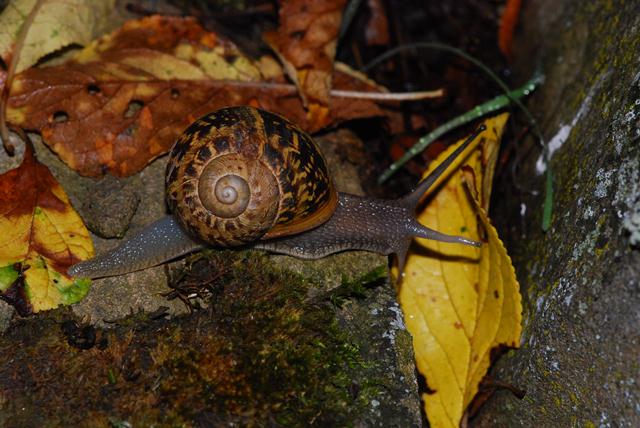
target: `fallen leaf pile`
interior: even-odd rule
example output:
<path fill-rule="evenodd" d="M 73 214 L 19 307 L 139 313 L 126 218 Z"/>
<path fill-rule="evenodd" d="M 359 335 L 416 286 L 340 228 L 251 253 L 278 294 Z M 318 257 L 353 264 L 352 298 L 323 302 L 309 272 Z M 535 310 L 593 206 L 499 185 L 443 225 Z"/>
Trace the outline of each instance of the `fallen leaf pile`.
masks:
<path fill-rule="evenodd" d="M 414 348 L 418 369 L 425 376 L 430 393 L 423 395 L 426 413 L 432 426 L 458 427 L 468 406 L 477 392 L 479 384 L 489 368 L 491 351 L 503 347 L 517 347 L 519 343 L 522 311 L 518 283 L 509 257 L 486 213 L 490 197 L 491 183 L 500 141 L 507 114 L 486 121 L 487 130 L 480 135 L 481 144 L 476 144 L 460 169 L 462 159 L 450 167 L 451 173 L 430 200 L 426 208 L 418 217 L 420 222 L 443 233 L 460 234 L 485 242 L 480 249 L 428 240 L 418 239 L 415 251 L 409 253 L 405 270 L 405 276 L 399 291 L 399 301 L 404 312 L 406 325 L 414 340 Z M 441 154 L 425 174 L 426 175 L 462 141 Z"/>
<path fill-rule="evenodd" d="M 233 44 L 202 28 L 194 18 L 151 17 L 127 22 L 121 29 L 92 43 L 64 65 L 29 69 L 17 76 L 11 90 L 8 113 L 8 121 L 22 128 L 41 132 L 43 139 L 62 160 L 82 175 L 97 177 L 107 173 L 119 176 L 127 176 L 138 172 L 152 160 L 168 151 L 179 134 L 199 116 L 225 106 L 249 104 L 282 114 L 309 131 L 315 131 L 331 124 L 358 117 L 381 115 L 381 111 L 373 101 L 338 98 L 332 101 L 332 111 L 311 122 L 307 117 L 301 99 L 293 86 L 284 85 L 284 75 L 273 58 L 265 57 L 259 61 L 252 61 L 241 53 Z M 378 90 L 371 83 L 357 78 L 357 74 L 338 71 L 333 85 L 343 89 Z"/>
<path fill-rule="evenodd" d="M 73 279 L 65 274 L 68 267 L 93 255 L 93 246 L 88 232 L 79 216 L 73 209 L 66 194 L 45 165 L 38 162 L 34 155 L 31 145 L 27 145 L 22 163 L 19 167 L 0 175 L 0 237 L 0 298 L 11 304 L 23 315 L 54 308 L 61 304 L 72 304 L 82 299 L 89 289 L 90 281 L 85 279 Z"/>

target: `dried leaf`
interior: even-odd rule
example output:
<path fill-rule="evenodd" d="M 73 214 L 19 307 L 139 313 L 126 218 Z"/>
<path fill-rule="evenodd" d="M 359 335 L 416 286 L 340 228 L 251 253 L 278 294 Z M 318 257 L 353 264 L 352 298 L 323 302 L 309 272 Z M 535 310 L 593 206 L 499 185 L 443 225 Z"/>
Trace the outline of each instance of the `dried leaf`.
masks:
<path fill-rule="evenodd" d="M 7 114 L 10 122 L 27 129 L 39 130 L 47 144 L 71 167 L 83 175 L 96 177 L 108 173 L 119 176 L 127 176 L 138 172 L 153 159 L 167 152 L 183 129 L 198 117 L 223 106 L 249 104 L 282 114 L 309 131 L 315 131 L 328 122 L 333 123 L 353 118 L 383 114 L 374 102 L 338 99 L 333 103 L 337 110 L 328 114 L 328 119 L 314 123 L 308 121 L 301 101 L 291 86 L 263 84 L 261 70 L 268 70 L 272 78 L 277 69 L 266 59 L 254 62 L 247 58 L 231 43 L 203 29 L 194 19 L 152 16 L 141 20 L 128 22 L 119 30 L 94 42 L 65 64 L 53 67 L 29 69 L 17 76 L 13 85 Z M 343 89 L 376 88 L 349 75 L 338 78 Z"/>
<path fill-rule="evenodd" d="M 264 33 L 264 38 L 279 56 L 284 65 L 288 75 L 298 88 L 309 110 L 309 118 L 313 121 L 319 120 L 317 115 L 321 116 L 326 114 L 330 108 L 330 91 L 332 87 L 333 66 L 342 13 L 346 0 L 325 0 L 310 2 L 303 0 L 281 0 L 279 14 L 279 28 L 274 32 Z"/>
<path fill-rule="evenodd" d="M 48 0 L 43 5 L 30 28 L 15 71 L 19 72 L 31 66 L 44 56 L 72 44 L 86 45 L 97 36 L 104 26 L 102 21 L 108 17 L 115 4 L 115 0 L 103 0 L 98 2 L 90 0 Z M 13 51 L 14 41 L 25 19 L 35 4 L 37 0 L 16 0 L 10 2 L 0 15 L 0 55 L 5 62 L 9 64 Z"/>
<path fill-rule="evenodd" d="M 0 175 L 0 251 L 0 297 L 15 307 L 21 315 L 54 308 L 61 304 L 72 304 L 82 299 L 89 289 L 90 281 L 85 279 L 73 280 L 66 273 L 69 266 L 93 256 L 93 246 L 88 232 L 79 216 L 72 208 L 66 194 L 45 165 L 37 162 L 30 144 L 26 148 L 24 158 L 20 166 Z"/>
<path fill-rule="evenodd" d="M 465 410 L 477 392 L 479 383 L 489 368 L 491 350 L 503 346 L 518 347 L 521 328 L 521 305 L 519 288 L 509 256 L 484 210 L 488 204 L 488 177 L 492 176 L 500 138 L 508 115 L 504 114 L 486 121 L 487 129 L 480 137 L 481 144 L 474 144 L 465 160 L 460 160 L 449 169 L 455 173 L 442 178 L 440 187 L 424 211 L 418 217 L 420 222 L 442 232 L 462 235 L 485 242 L 481 249 L 420 239 L 417 243 L 419 248 L 409 254 L 403 282 L 399 291 L 399 300 L 404 311 L 407 327 L 413 336 L 418 369 L 425 376 L 430 393 L 423 395 L 426 412 L 431 426 L 459 427 Z M 453 151 L 452 147 L 441 154 L 435 165 Z M 479 200 L 471 198 L 469 194 L 476 194 Z M 457 169 L 462 161 L 466 166 Z"/>

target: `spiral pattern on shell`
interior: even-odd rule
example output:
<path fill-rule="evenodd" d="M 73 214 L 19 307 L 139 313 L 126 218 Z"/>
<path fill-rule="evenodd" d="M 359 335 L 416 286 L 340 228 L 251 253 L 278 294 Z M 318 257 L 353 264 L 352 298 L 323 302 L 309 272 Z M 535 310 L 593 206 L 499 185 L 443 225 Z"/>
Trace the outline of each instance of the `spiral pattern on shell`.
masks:
<path fill-rule="evenodd" d="M 337 203 L 337 193 L 328 172 L 324 158 L 310 136 L 282 117 L 262 110 L 244 106 L 221 109 L 202 117 L 189 126 L 178 139 L 171 152 L 166 177 L 167 202 L 180 224 L 191 234 L 210 244 L 223 247 L 245 245 L 256 240 L 299 233 L 322 224 L 332 215 Z"/>

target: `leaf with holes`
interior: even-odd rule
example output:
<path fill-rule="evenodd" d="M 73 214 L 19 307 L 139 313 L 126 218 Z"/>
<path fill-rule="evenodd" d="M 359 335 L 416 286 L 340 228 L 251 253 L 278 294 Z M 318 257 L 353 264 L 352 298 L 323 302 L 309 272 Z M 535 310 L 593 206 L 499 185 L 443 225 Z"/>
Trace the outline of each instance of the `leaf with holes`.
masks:
<path fill-rule="evenodd" d="M 426 413 L 431 426 L 458 427 L 465 414 L 465 410 L 476 394 L 480 382 L 489 368 L 491 351 L 503 347 L 517 347 L 520 339 L 522 309 L 518 283 L 509 256 L 485 213 L 488 206 L 490 185 L 500 140 L 508 115 L 504 114 L 485 121 L 487 129 L 461 159 L 450 167 L 450 174 L 441 178 L 438 190 L 418 218 L 421 223 L 445 233 L 463 235 L 484 242 L 481 249 L 465 246 L 418 239 L 416 251 L 410 252 L 399 292 L 399 300 L 404 312 L 407 328 L 413 336 L 414 348 L 418 369 L 425 376 L 430 393 L 423 395 Z M 456 145 L 444 152 L 432 164 L 437 165 L 455 149 Z"/>
<path fill-rule="evenodd" d="M 102 0 L 98 2 L 91 0 L 49 0 L 44 2 L 33 22 L 26 37 L 16 69 L 19 72 L 31 66 L 44 56 L 72 44 L 86 45 L 101 32 L 115 4 L 115 0 Z M 0 55 L 5 62 L 9 63 L 12 55 L 15 41 L 25 19 L 35 5 L 37 0 L 16 0 L 9 2 L 0 15 Z"/>
<path fill-rule="evenodd" d="M 183 129 L 198 117 L 223 106 L 249 104 L 282 114 L 308 130 L 314 131 L 327 124 L 358 117 L 381 115 L 382 111 L 372 101 L 336 99 L 331 114 L 325 122 L 309 122 L 295 88 L 289 85 L 270 85 L 264 82 L 266 72 L 271 82 L 282 82 L 284 77 L 273 59 L 249 60 L 234 45 L 203 29 L 194 19 L 154 16 L 127 23 L 119 30 L 94 42 L 65 64 L 53 67 L 29 69 L 17 76 L 12 87 L 7 115 L 10 122 L 24 128 L 40 131 L 46 143 L 71 167 L 83 175 L 96 177 L 108 173 L 118 176 L 128 176 L 139 171 L 153 159 L 167 152 Z M 344 89 L 377 90 L 371 83 L 342 72 L 338 80 Z"/>
<path fill-rule="evenodd" d="M 68 267 L 93 255 L 93 246 L 87 230 L 79 216 L 72 208 L 66 194 L 47 168 L 36 160 L 32 148 L 29 143 L 25 150 L 24 159 L 19 167 L 0 175 L 0 254 L 0 298 L 13 305 L 22 316 L 36 312 L 74 303 L 82 299 L 89 289 L 90 281 L 85 279 L 74 280 L 66 274 Z"/>

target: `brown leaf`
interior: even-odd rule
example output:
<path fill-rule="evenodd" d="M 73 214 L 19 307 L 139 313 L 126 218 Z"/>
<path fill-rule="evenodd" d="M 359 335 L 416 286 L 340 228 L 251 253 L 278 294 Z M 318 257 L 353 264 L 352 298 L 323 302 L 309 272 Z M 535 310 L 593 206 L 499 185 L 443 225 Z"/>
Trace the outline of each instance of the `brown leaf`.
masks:
<path fill-rule="evenodd" d="M 261 82 L 263 67 L 245 57 L 234 45 L 203 29 L 192 19 L 154 16 L 126 23 L 120 30 L 93 43 L 65 64 L 41 69 L 30 69 L 18 75 L 12 88 L 8 113 L 9 121 L 26 129 L 39 130 L 47 144 L 71 167 L 83 175 L 96 177 L 108 173 L 118 176 L 127 176 L 138 172 L 153 159 L 167 152 L 180 132 L 199 116 L 223 106 L 249 104 L 282 114 L 312 133 L 328 124 L 357 117 L 381 115 L 382 111 L 372 101 L 355 101 L 343 98 L 332 100 L 335 110 L 324 112 L 322 120 L 310 121 L 293 86 L 282 85 L 274 86 Z M 378 90 L 374 85 L 358 77 L 342 73 L 336 80 L 343 89 Z M 283 81 L 284 77 L 277 78 L 271 68 L 271 79 Z"/>
<path fill-rule="evenodd" d="M 278 31 L 266 33 L 263 37 L 278 54 L 285 65 L 288 75 L 296 84 L 306 102 L 319 105 L 310 110 L 310 114 L 318 113 L 322 108 L 328 109 L 332 84 L 333 67 L 337 40 L 343 8 L 347 0 L 325 0 L 310 2 L 303 0 L 281 0 L 279 15 L 280 21 Z"/>

